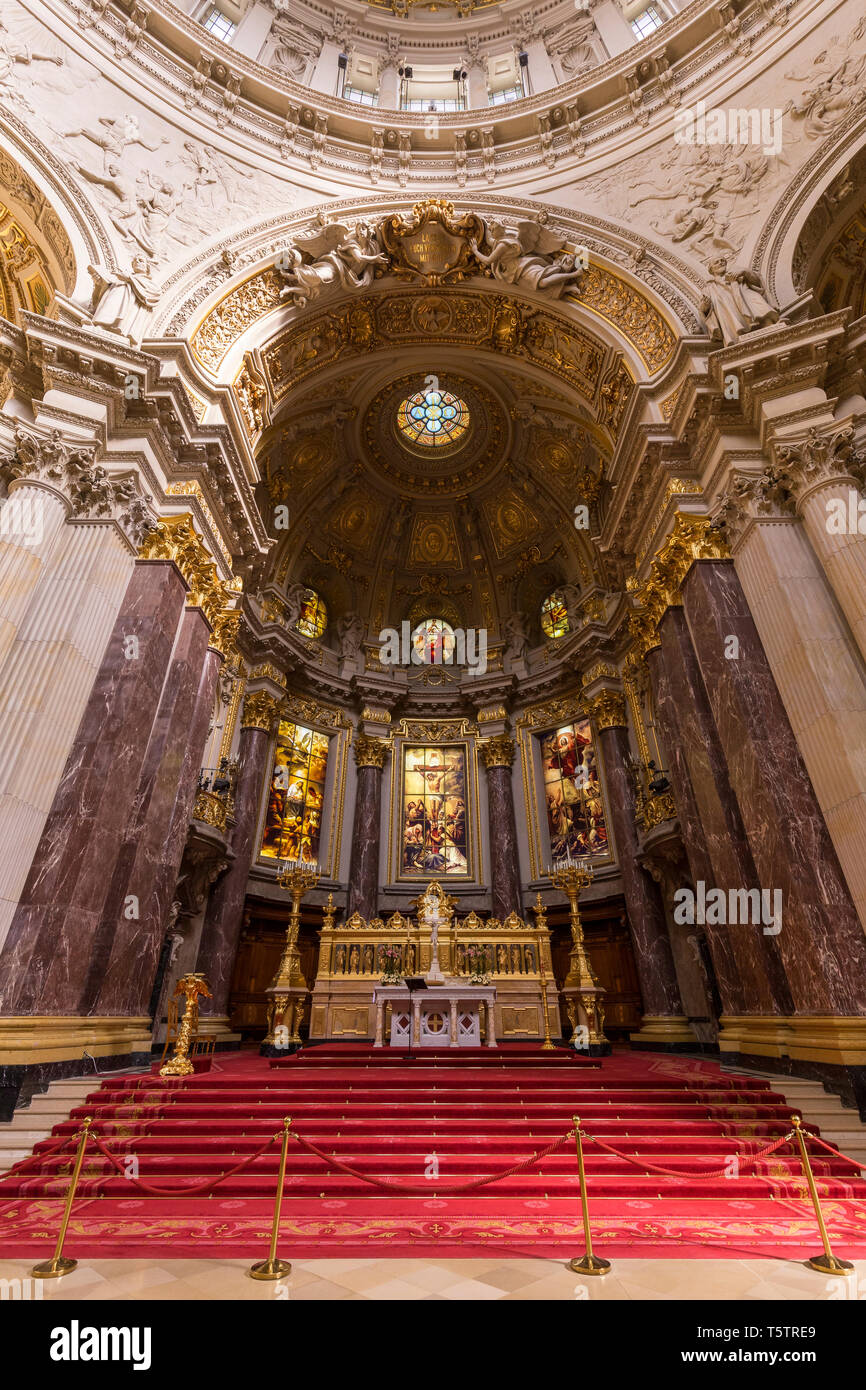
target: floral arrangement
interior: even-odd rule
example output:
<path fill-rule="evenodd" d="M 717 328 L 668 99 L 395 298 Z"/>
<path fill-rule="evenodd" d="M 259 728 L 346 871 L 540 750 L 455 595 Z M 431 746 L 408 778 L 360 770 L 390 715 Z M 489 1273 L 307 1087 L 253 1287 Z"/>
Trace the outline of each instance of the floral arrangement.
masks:
<path fill-rule="evenodd" d="M 403 975 L 402 949 L 393 945 L 379 947 L 379 966 L 383 973 L 381 979 L 382 985 L 396 985 L 402 983 Z"/>
<path fill-rule="evenodd" d="M 467 946 L 466 953 L 466 959 L 470 976 L 470 983 L 477 984 L 489 984 L 489 973 L 490 964 L 488 946 L 472 943 Z"/>

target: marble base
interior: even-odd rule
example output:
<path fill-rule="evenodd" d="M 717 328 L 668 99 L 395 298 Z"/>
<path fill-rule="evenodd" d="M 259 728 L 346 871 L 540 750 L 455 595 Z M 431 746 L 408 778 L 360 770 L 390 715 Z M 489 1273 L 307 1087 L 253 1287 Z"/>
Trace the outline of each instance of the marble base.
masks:
<path fill-rule="evenodd" d="M 84 1058 L 76 1058 L 26 1065 L 0 1066 L 0 1122 L 10 1121 L 18 1106 L 33 1096 L 45 1092 L 52 1081 L 92 1076 L 94 1090 L 98 1089 L 102 1077 L 112 1072 L 146 1069 L 152 1061 L 151 1052 L 137 1051 L 99 1055 L 99 1072 L 95 1071 L 91 1062 Z"/>
<path fill-rule="evenodd" d="M 632 1047 L 638 1050 L 657 1050 L 675 1052 L 690 1052 L 695 1049 L 697 1042 L 694 1032 L 683 1015 L 642 1015 L 640 1031 L 629 1034 L 629 1041 Z"/>

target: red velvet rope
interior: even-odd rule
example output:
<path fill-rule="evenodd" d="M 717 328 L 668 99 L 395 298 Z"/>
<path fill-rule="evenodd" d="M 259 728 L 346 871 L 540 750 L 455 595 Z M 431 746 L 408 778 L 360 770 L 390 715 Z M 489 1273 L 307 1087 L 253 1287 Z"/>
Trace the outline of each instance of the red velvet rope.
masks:
<path fill-rule="evenodd" d="M 691 1179 L 705 1179 L 721 1177 L 728 1173 L 728 1166 L 710 1171 L 684 1173 L 651 1164 L 622 1152 L 588 1134 L 582 1132 L 585 1139 L 594 1143 L 600 1148 L 646 1171 L 674 1177 L 685 1181 Z M 793 1129 L 789 1134 L 778 1140 L 744 1160 L 744 1166 L 748 1168 L 786 1143 L 794 1136 Z"/>
<path fill-rule="evenodd" d="M 293 1130 L 292 1135 L 305 1149 L 321 1158 L 328 1165 L 345 1172 L 360 1180 L 388 1191 L 401 1191 L 421 1195 L 449 1195 L 460 1192 L 464 1192 L 483 1186 L 526 1170 L 541 1159 L 561 1148 L 575 1134 L 572 1129 L 555 1142 L 513 1167 L 467 1183 L 442 1188 L 437 1178 L 423 1187 L 373 1177 L 326 1153 L 317 1146 Z"/>
<path fill-rule="evenodd" d="M 59 1153 L 64 1148 L 80 1138 L 80 1131 L 79 1133 L 62 1136 L 54 1142 L 49 1144 L 38 1153 L 33 1153 L 27 1158 L 18 1162 L 0 1176 L 0 1183 L 11 1177 L 27 1170 L 32 1165 L 40 1163 L 45 1157 Z"/>
<path fill-rule="evenodd" d="M 131 1182 L 143 1191 L 152 1195 L 165 1196 L 182 1196 L 195 1195 L 215 1188 L 218 1184 L 244 1170 L 265 1152 L 277 1139 L 281 1139 L 281 1134 L 273 1135 L 256 1151 L 245 1158 L 239 1163 L 216 1178 L 188 1187 L 161 1188 L 143 1182 L 127 1173 L 118 1159 L 104 1144 L 96 1133 L 91 1132 L 91 1136 L 100 1152 L 107 1158 L 126 1180 Z"/>
<path fill-rule="evenodd" d="M 848 1162 L 861 1170 L 866 1167 L 866 1160 L 856 1160 L 844 1154 L 836 1147 L 826 1142 L 818 1136 L 811 1133 L 803 1129 L 802 1131 L 804 1138 L 814 1141 L 836 1157 Z"/>

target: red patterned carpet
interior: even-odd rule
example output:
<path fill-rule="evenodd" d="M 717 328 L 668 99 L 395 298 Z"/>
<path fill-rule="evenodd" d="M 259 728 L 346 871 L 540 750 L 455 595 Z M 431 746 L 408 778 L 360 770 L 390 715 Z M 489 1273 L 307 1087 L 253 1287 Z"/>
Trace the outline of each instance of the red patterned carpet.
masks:
<path fill-rule="evenodd" d="M 293 1129 L 314 1147 L 290 1143 L 279 1247 L 284 1257 L 453 1255 L 570 1256 L 583 1250 L 574 1141 L 565 1138 L 576 1113 L 587 1135 L 586 1164 L 595 1247 L 600 1254 L 624 1256 L 805 1256 L 821 1245 L 794 1143 L 754 1159 L 791 1129 L 785 1100 L 764 1081 L 724 1074 L 716 1063 L 624 1052 L 596 1062 L 520 1045 L 460 1054 L 429 1051 L 416 1060 L 366 1047 L 332 1045 L 274 1063 L 246 1053 L 218 1056 L 210 1072 L 172 1081 L 155 1075 L 111 1077 L 40 1146 L 30 1166 L 0 1181 L 0 1253 L 27 1257 L 50 1254 L 72 1165 L 71 1141 L 87 1113 L 108 1152 L 89 1146 L 67 1240 L 67 1254 L 95 1257 L 187 1256 L 260 1257 L 265 1254 L 280 1152 L 275 1142 L 254 1158 L 290 1115 Z M 815 1147 L 813 1164 L 835 1253 L 849 1258 L 866 1256 L 866 1183 L 851 1165 Z M 458 1188 L 515 1168 L 510 1175 L 458 1193 Z M 535 1163 L 531 1157 L 563 1141 Z M 368 1185 L 356 1172 L 385 1185 Z M 221 1174 L 239 1170 L 214 1187 Z"/>

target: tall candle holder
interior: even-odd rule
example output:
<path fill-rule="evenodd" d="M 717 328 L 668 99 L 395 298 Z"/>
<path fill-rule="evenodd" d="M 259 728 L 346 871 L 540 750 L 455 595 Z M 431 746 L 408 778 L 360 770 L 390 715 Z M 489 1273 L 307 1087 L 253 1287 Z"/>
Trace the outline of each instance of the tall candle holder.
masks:
<path fill-rule="evenodd" d="M 569 902 L 572 943 L 568 974 L 563 986 L 568 1015 L 577 1036 L 579 1028 L 585 1029 L 586 1049 L 590 1055 L 602 1055 L 610 1052 L 610 1045 L 603 1032 L 604 1015 L 603 998 L 605 991 L 596 977 L 586 950 L 585 939 L 579 908 L 579 893 L 592 882 L 593 868 L 588 859 L 573 859 L 569 855 L 566 859 L 548 868 L 548 874 L 553 885 L 565 894 Z"/>
<path fill-rule="evenodd" d="M 284 860 L 277 875 L 276 882 L 285 891 L 291 894 L 292 904 L 284 948 L 277 972 L 266 993 L 271 996 L 268 1033 L 260 1047 L 264 1055 L 280 1054 L 286 1050 L 294 1050 L 302 1045 L 298 1029 L 307 993 L 307 983 L 301 971 L 298 944 L 300 924 L 300 904 L 305 895 L 317 885 L 320 875 L 318 864 L 306 861 Z M 283 1041 L 278 1045 L 276 1031 L 278 1027 L 286 1030 Z"/>

